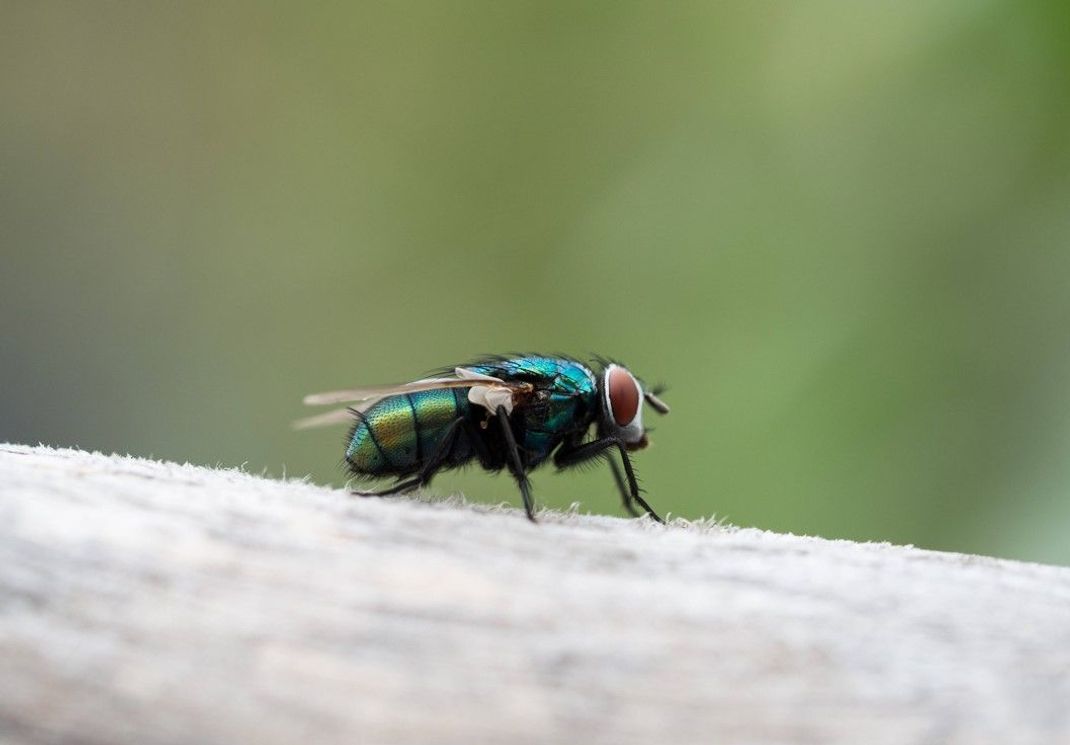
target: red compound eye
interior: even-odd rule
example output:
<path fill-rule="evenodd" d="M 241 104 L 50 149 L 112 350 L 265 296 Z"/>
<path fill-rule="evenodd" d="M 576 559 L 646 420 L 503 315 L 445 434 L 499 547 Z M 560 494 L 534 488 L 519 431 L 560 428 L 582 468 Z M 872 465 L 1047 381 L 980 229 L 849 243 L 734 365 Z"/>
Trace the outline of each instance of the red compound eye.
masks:
<path fill-rule="evenodd" d="M 608 395 L 613 417 L 617 425 L 623 427 L 632 422 L 636 415 L 639 405 L 639 391 L 635 379 L 625 368 L 615 367 L 609 373 L 607 382 L 608 390 Z"/>

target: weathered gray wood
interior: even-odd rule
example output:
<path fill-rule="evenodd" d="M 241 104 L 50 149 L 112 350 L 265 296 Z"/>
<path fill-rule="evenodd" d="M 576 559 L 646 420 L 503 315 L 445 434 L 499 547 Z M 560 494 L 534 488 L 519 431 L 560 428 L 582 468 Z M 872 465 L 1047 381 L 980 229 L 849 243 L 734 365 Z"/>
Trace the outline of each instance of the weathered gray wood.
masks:
<path fill-rule="evenodd" d="M 5 742 L 153 743 L 723 743 L 1070 743 L 1070 570 L 900 547 L 822 540 L 678 521 L 666 527 L 642 521 L 543 512 L 541 525 L 532 525 L 516 510 L 408 500 L 364 500 L 304 483 L 273 481 L 237 472 L 72 451 L 0 445 L 0 738 Z"/>

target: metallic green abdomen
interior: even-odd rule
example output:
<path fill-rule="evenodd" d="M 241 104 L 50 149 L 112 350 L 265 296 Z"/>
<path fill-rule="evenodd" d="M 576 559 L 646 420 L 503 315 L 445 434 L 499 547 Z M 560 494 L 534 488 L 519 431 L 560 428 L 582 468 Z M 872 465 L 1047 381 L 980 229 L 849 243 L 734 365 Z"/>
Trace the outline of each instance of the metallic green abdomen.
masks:
<path fill-rule="evenodd" d="M 467 389 L 441 389 L 388 397 L 365 411 L 352 430 L 345 458 L 355 473 L 373 475 L 410 473 L 417 470 L 429 458 L 435 454 L 451 423 L 468 412 Z"/>

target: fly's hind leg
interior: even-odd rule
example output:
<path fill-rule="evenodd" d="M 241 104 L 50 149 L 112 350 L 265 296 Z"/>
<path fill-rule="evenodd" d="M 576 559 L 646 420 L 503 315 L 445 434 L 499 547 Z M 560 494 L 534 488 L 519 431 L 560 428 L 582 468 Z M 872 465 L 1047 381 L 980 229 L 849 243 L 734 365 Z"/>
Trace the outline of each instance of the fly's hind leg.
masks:
<path fill-rule="evenodd" d="M 389 487 L 379 490 L 354 490 L 351 492 L 354 496 L 367 497 L 383 497 L 392 496 L 410 491 L 421 484 L 419 477 L 415 477 L 401 481 Z"/>
<path fill-rule="evenodd" d="M 391 486 L 381 490 L 367 491 L 356 490 L 352 492 L 355 496 L 370 497 L 382 497 L 400 494 L 428 484 L 447 459 L 464 421 L 464 417 L 459 417 L 450 424 L 436 451 L 424 464 L 416 476 L 401 481 Z"/>

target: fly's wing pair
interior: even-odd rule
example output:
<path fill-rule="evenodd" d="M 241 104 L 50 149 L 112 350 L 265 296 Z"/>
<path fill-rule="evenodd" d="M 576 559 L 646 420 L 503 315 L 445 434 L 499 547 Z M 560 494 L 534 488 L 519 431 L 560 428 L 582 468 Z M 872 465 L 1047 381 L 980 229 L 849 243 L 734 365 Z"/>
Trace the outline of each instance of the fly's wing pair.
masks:
<path fill-rule="evenodd" d="M 386 385 L 335 391 L 308 395 L 302 400 L 306 405 L 315 406 L 347 403 L 352 405 L 295 421 L 293 425 L 295 429 L 302 429 L 346 423 L 352 420 L 353 412 L 365 410 L 384 398 L 422 391 L 455 388 L 469 388 L 468 398 L 471 403 L 482 406 L 493 413 L 502 405 L 510 415 L 518 396 L 533 391 L 532 383 L 516 381 L 507 381 L 458 366 L 454 371 L 455 377 L 444 377 L 428 378 L 397 385 Z"/>

